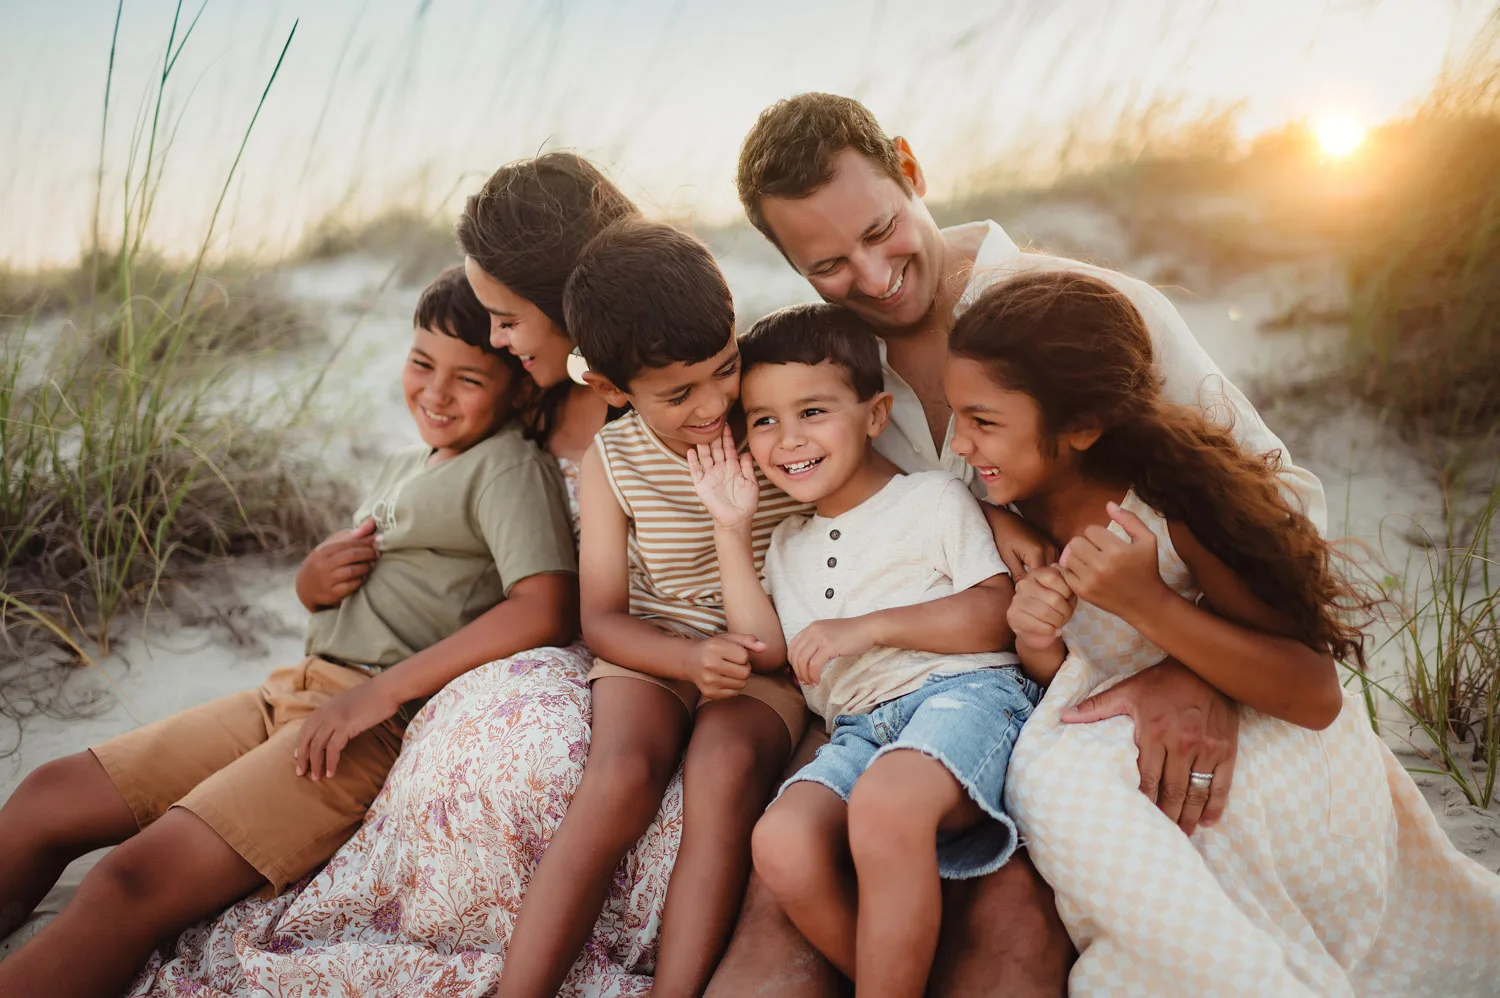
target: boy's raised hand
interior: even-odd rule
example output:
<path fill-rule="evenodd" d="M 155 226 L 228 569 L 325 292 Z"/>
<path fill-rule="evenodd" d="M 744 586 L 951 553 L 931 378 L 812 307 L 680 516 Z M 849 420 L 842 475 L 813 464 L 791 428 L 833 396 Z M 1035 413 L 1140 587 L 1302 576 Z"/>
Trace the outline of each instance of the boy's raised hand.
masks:
<path fill-rule="evenodd" d="M 311 613 L 335 606 L 362 585 L 380 554 L 379 543 L 374 518 L 367 518 L 354 528 L 335 533 L 318 545 L 304 561 L 297 574 L 295 588 L 300 601 Z"/>
<path fill-rule="evenodd" d="M 748 453 L 736 456 L 736 450 L 730 429 L 726 425 L 722 438 L 710 445 L 699 445 L 687 454 L 688 467 L 697 492 L 718 527 L 730 529 L 748 525 L 758 506 L 759 486 L 757 482 L 752 458 Z"/>
<path fill-rule="evenodd" d="M 1034 570 L 1015 582 L 1015 592 L 1007 612 L 1007 620 L 1016 636 L 1017 643 L 1038 650 L 1050 648 L 1059 641 L 1062 629 L 1075 612 L 1077 598 L 1057 565 L 1048 565 Z"/>
<path fill-rule="evenodd" d="M 764 643 L 749 634 L 725 633 L 694 642 L 689 665 L 690 677 L 705 700 L 720 699 L 738 694 L 745 686 L 751 673 L 750 653 L 765 650 Z"/>

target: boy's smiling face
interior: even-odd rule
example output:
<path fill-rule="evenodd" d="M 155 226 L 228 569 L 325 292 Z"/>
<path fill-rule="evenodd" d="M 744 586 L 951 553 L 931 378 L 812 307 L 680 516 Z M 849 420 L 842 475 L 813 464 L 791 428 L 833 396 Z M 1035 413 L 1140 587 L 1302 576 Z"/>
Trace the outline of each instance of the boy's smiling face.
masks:
<path fill-rule="evenodd" d="M 868 443 L 880 434 L 887 422 L 891 396 L 883 391 L 861 402 L 844 368 L 827 361 L 819 364 L 759 364 L 743 377 L 743 393 L 748 441 L 752 455 L 772 483 L 797 500 L 822 504 L 857 480 L 869 460 Z"/>
<path fill-rule="evenodd" d="M 403 395 L 423 441 L 434 450 L 433 460 L 439 461 L 454 457 L 491 435 L 509 415 L 514 374 L 498 356 L 488 353 L 453 336 L 420 327 L 414 330 L 413 340 L 402 375 Z"/>
<path fill-rule="evenodd" d="M 720 439 L 727 419 L 740 393 L 740 361 L 737 343 L 731 334 L 723 349 L 713 357 L 695 364 L 676 362 L 661 368 L 644 367 L 631 380 L 627 390 L 622 390 L 601 376 L 590 372 L 584 379 L 613 406 L 622 407 L 628 404 L 636 410 L 659 438 L 681 456 L 699 444 L 710 444 Z"/>

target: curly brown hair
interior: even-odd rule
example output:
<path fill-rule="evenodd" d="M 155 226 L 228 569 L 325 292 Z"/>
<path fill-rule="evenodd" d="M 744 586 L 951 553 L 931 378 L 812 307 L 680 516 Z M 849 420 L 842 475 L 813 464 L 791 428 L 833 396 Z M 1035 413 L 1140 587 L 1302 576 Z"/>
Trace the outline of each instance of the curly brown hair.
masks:
<path fill-rule="evenodd" d="M 1023 273 L 992 286 L 957 320 L 950 337 L 950 353 L 979 362 L 999 385 L 1036 400 L 1047 439 L 1080 426 L 1097 426 L 1101 436 L 1080 457 L 1080 473 L 1095 481 L 1130 483 L 1139 497 L 1166 518 L 1184 523 L 1204 546 L 1235 572 L 1261 601 L 1288 617 L 1302 642 L 1344 660 L 1364 664 L 1363 635 L 1350 616 L 1373 606 L 1333 564 L 1338 554 L 1303 512 L 1293 506 L 1280 482 L 1281 453 L 1252 454 L 1241 449 L 1232 433 L 1232 407 L 1217 421 L 1196 406 L 1174 404 L 1164 400 L 1145 321 L 1123 292 L 1078 271 Z"/>

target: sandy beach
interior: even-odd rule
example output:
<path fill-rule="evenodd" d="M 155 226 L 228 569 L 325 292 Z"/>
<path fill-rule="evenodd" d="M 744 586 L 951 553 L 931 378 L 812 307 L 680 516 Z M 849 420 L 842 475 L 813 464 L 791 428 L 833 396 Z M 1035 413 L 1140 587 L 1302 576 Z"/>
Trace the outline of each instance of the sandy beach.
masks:
<path fill-rule="evenodd" d="M 1329 499 L 1331 533 L 1363 542 L 1399 577 L 1422 554 L 1409 543 L 1414 523 L 1436 527 L 1441 498 L 1428 469 L 1394 431 L 1360 410 L 1308 400 L 1275 399 L 1269 389 L 1293 372 L 1314 371 L 1342 334 L 1338 328 L 1270 332 L 1261 328 L 1312 289 L 1332 284 L 1327 269 L 1288 266 L 1246 275 L 1212 291 L 1165 287 L 1203 346 L 1252 398 L 1301 463 L 1321 477 Z M 293 594 L 294 564 L 249 557 L 216 568 L 193 590 L 169 593 L 172 610 L 120 623 L 116 647 L 97 669 L 78 669 L 67 680 L 75 701 L 94 701 L 98 707 L 82 718 L 29 717 L 16 729 L 0 729 L 0 799 L 7 798 L 28 771 L 51 759 L 229 692 L 255 686 L 271 668 L 299 660 L 306 615 Z M 307 445 L 330 467 L 357 485 L 382 455 L 415 439 L 395 377 L 408 344 L 409 317 L 416 290 L 388 280 L 393 264 L 382 258 L 355 255 L 287 268 L 278 278 L 287 294 L 328 330 L 328 338 L 245 372 L 267 386 L 307 377 L 344 339 L 315 399 L 316 417 Z M 1151 280 L 1165 273 L 1160 261 L 1123 259 L 1125 242 L 1109 220 L 1085 206 L 1061 205 L 1007 220 L 1015 238 L 1111 264 Z M 811 298 L 810 290 L 759 236 L 748 230 L 717 246 L 744 321 L 782 304 Z M 1454 843 L 1488 869 L 1500 872 L 1500 801 L 1487 811 L 1471 806 L 1447 778 L 1417 774 L 1416 780 Z M 0 946 L 2 957 L 63 905 L 97 854 L 77 862 L 27 926 Z M 1382 734 L 1409 766 L 1426 766 L 1405 741 L 1406 729 L 1394 710 L 1385 712 Z M 1392 647 L 1374 661 L 1371 671 L 1383 678 L 1400 674 L 1400 652 Z"/>

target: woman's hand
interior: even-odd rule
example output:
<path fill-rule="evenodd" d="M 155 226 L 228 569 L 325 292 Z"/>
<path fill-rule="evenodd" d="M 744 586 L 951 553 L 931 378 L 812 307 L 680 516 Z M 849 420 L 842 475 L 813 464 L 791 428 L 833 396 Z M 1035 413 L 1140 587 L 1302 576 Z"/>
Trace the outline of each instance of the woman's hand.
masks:
<path fill-rule="evenodd" d="M 737 457 L 732 435 L 727 425 L 721 440 L 709 445 L 700 445 L 687 453 L 689 471 L 698 494 L 719 528 L 730 529 L 744 527 L 749 524 L 758 506 L 759 488 L 751 456 L 747 453 Z"/>
<path fill-rule="evenodd" d="M 1110 517 L 1126 531 L 1130 540 L 1123 540 L 1103 526 L 1093 525 L 1068 543 L 1058 561 L 1063 579 L 1076 596 L 1128 621 L 1135 622 L 1138 614 L 1172 593 L 1160 576 L 1156 536 L 1136 515 L 1111 502 L 1107 506 Z"/>
<path fill-rule="evenodd" d="M 788 647 L 788 661 L 801 685 L 814 686 L 820 682 L 822 672 L 827 663 L 835 658 L 862 655 L 880 642 L 868 617 L 817 620 L 808 625 L 795 636 Z"/>
<path fill-rule="evenodd" d="M 377 678 L 364 682 L 329 699 L 302 722 L 299 741 L 293 755 L 295 772 L 298 777 L 306 775 L 316 782 L 321 777 L 333 778 L 336 774 L 339 757 L 344 748 L 357 736 L 394 716 L 401 706 L 400 702 L 386 692 L 386 685 Z"/>

